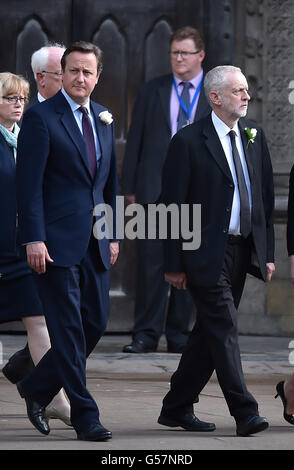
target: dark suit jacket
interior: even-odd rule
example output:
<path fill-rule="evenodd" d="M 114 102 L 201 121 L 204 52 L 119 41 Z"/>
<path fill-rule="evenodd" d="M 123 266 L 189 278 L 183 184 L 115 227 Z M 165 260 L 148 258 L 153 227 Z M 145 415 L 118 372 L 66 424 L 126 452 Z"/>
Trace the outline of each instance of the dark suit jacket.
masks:
<path fill-rule="evenodd" d="M 35 241 L 44 241 L 56 266 L 71 266 L 77 264 L 83 258 L 88 246 L 93 224 L 93 208 L 98 204 L 104 202 L 112 207 L 115 215 L 115 200 L 117 192 L 117 178 L 116 159 L 113 126 L 102 123 L 98 116 L 105 108 L 91 101 L 91 108 L 94 114 L 102 155 L 96 177 L 94 181 L 89 166 L 85 143 L 71 110 L 63 94 L 59 92 L 54 97 L 34 106 L 26 111 L 18 140 L 17 179 L 17 192 L 19 219 L 19 242 L 23 244 Z M 98 242 L 101 257 L 106 269 L 110 266 L 109 240 L 103 239 Z"/>
<path fill-rule="evenodd" d="M 172 74 L 168 74 L 154 79 L 141 86 L 133 111 L 132 120 L 127 141 L 122 174 L 122 194 L 136 194 L 136 202 L 144 204 L 156 202 L 160 196 L 161 190 L 162 171 L 167 151 L 171 138 L 170 109 L 170 97 L 172 86 Z M 195 121 L 207 115 L 211 110 L 208 104 L 202 86 L 195 115 Z"/>
<path fill-rule="evenodd" d="M 0 163 L 0 215 L 1 219 L 0 242 L 0 253 L 2 254 L 8 252 L 13 253 L 15 250 L 15 244 L 16 238 L 15 234 L 16 230 L 16 196 L 15 173 L 15 162 L 11 146 L 10 148 L 1 134 L 0 136 L 0 156 L 1 154 Z"/>
<path fill-rule="evenodd" d="M 29 102 L 26 107 L 26 111 L 27 110 L 33 106 L 37 104 L 39 104 L 38 97 L 37 93 L 35 96 L 34 94 L 34 96 L 30 98 Z"/>
<path fill-rule="evenodd" d="M 222 146 L 209 115 L 200 121 L 183 129 L 175 135 L 170 144 L 163 175 L 163 189 L 161 201 L 166 204 L 174 203 L 179 204 L 201 204 L 201 245 L 199 249 L 192 251 L 182 251 L 182 240 L 167 240 L 165 244 L 166 259 L 165 266 L 165 272 L 186 272 L 189 280 L 194 284 L 203 285 L 214 285 L 218 280 L 224 259 L 233 199 L 234 187 L 232 176 Z M 264 134 L 261 128 L 254 123 L 245 119 L 240 119 L 239 124 L 251 183 L 252 203 L 252 234 L 254 246 L 253 255 L 256 254 L 256 264 L 249 267 L 249 272 L 256 275 L 260 273 L 264 280 L 266 276 L 266 262 L 274 262 L 274 232 L 273 227 L 274 191 L 272 169 L 269 153 Z M 257 135 L 254 143 L 248 143 L 245 127 L 257 128 Z"/>
<path fill-rule="evenodd" d="M 0 241 L 0 271 L 4 279 L 10 279 L 18 277 L 31 272 L 26 262 L 22 260 L 16 247 L 16 192 L 15 169 L 15 162 L 12 150 L 8 145 L 2 135 L 0 135 L 0 216 L 1 220 Z"/>

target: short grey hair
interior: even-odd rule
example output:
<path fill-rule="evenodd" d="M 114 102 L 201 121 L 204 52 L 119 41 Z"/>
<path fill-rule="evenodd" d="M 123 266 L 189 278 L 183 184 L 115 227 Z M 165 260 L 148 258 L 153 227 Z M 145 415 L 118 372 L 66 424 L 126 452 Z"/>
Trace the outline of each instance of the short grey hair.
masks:
<path fill-rule="evenodd" d="M 64 51 L 66 50 L 65 46 L 61 44 L 57 43 L 51 43 L 47 45 L 42 47 L 33 53 L 31 59 L 31 67 L 34 75 L 35 81 L 37 72 L 41 72 L 47 68 L 49 55 L 49 50 L 53 47 L 62 49 Z"/>
<path fill-rule="evenodd" d="M 229 73 L 233 73 L 242 72 L 240 68 L 230 65 L 222 65 L 216 67 L 212 69 L 205 75 L 204 84 L 204 88 L 206 96 L 211 105 L 210 94 L 211 91 L 215 91 L 219 92 L 222 91 L 226 82 L 226 75 Z"/>

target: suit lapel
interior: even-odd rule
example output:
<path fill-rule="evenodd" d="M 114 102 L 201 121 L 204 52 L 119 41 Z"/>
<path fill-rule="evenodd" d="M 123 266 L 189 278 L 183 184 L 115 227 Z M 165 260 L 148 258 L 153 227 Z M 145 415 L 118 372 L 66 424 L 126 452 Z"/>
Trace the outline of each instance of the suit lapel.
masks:
<path fill-rule="evenodd" d="M 159 98 L 163 109 L 163 113 L 165 117 L 168 127 L 171 133 L 170 111 L 170 101 L 172 82 L 172 75 L 170 75 L 167 80 L 163 83 L 161 85 L 158 90 L 159 94 Z"/>
<path fill-rule="evenodd" d="M 221 143 L 216 131 L 212 122 L 211 114 L 204 119 L 203 131 L 206 141 L 206 145 L 212 156 L 215 160 L 218 165 L 229 180 L 233 183 L 232 175 L 229 166 L 228 162 Z"/>
<path fill-rule="evenodd" d="M 206 116 L 210 113 L 211 109 L 211 108 L 207 101 L 204 90 L 203 85 L 202 85 L 196 110 L 194 118 L 194 122 L 198 121 L 202 118 Z"/>
<path fill-rule="evenodd" d="M 100 147 L 101 155 L 99 167 L 101 171 L 101 167 L 103 164 L 104 159 L 107 154 L 107 143 L 109 138 L 108 133 L 107 127 L 109 127 L 104 123 L 103 123 L 99 117 L 99 113 L 106 110 L 102 107 L 96 103 L 92 102 L 91 103 L 91 109 L 93 113 L 96 127 L 96 131 Z M 98 170 L 96 174 L 96 182 L 101 172 L 98 168 Z"/>
<path fill-rule="evenodd" d="M 250 180 L 251 184 L 253 184 L 254 180 L 254 160 L 255 162 L 254 155 L 254 144 L 250 142 L 249 143 L 248 137 L 246 133 L 245 128 L 250 126 L 246 126 L 246 122 L 242 119 L 240 119 L 238 124 L 242 141 L 245 156 Z"/>
<path fill-rule="evenodd" d="M 77 149 L 81 157 L 81 159 L 90 177 L 92 178 L 91 170 L 89 164 L 88 156 L 86 148 L 85 142 L 75 119 L 69 105 L 64 97 L 60 91 L 56 96 L 56 110 L 58 114 L 61 114 L 61 122 Z"/>
<path fill-rule="evenodd" d="M 106 110 L 104 108 L 100 108 L 100 106 L 95 103 L 91 102 L 91 109 L 94 116 L 95 123 L 96 127 L 96 131 L 98 138 L 100 146 L 101 154 L 101 161 L 105 153 L 105 149 L 107 138 L 107 125 L 103 123 L 99 117 L 99 113 L 104 110 Z"/>

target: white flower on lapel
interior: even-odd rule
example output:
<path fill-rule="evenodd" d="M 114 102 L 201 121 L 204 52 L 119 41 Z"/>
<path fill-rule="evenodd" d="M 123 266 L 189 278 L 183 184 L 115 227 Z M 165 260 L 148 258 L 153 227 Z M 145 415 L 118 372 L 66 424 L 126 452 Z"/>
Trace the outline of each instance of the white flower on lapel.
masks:
<path fill-rule="evenodd" d="M 248 146 L 250 142 L 251 143 L 253 144 L 256 136 L 257 134 L 257 129 L 253 128 L 249 129 L 251 128 L 246 127 L 245 130 L 246 133 L 248 138 L 248 142 L 247 146 Z"/>
<path fill-rule="evenodd" d="M 113 121 L 113 119 L 112 114 L 107 111 L 104 111 L 99 114 L 99 116 L 100 120 L 106 125 L 110 125 Z"/>

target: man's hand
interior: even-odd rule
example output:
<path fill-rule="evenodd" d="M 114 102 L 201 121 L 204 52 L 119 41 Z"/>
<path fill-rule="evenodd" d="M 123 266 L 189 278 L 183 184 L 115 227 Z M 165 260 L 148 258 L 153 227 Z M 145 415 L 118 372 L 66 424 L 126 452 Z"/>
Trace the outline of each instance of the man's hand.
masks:
<path fill-rule="evenodd" d="M 267 263 L 266 266 L 267 275 L 266 276 L 266 281 L 270 281 L 275 270 L 275 266 L 274 263 Z"/>
<path fill-rule="evenodd" d="M 51 262 L 49 263 L 55 262 L 51 258 L 49 254 L 46 246 L 44 242 L 36 242 L 38 243 L 33 243 L 26 245 L 27 259 L 29 266 L 35 271 L 39 274 L 42 274 L 46 272 L 46 262 Z"/>
<path fill-rule="evenodd" d="M 178 289 L 182 289 L 186 290 L 187 288 L 187 277 L 185 272 L 168 272 L 170 273 L 165 273 L 165 278 L 166 282 L 167 282 Z"/>
<path fill-rule="evenodd" d="M 136 196 L 133 194 L 127 194 L 126 196 L 125 194 L 125 198 L 127 202 L 127 203 L 132 204 L 136 203 Z"/>
<path fill-rule="evenodd" d="M 111 265 L 114 265 L 118 257 L 119 251 L 119 243 L 117 242 L 110 242 L 110 252 L 111 260 L 110 258 Z"/>

